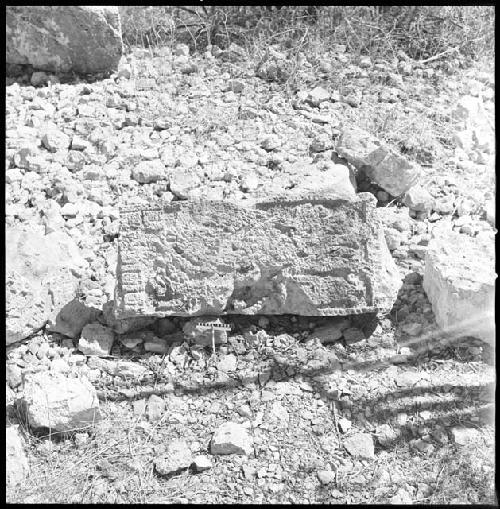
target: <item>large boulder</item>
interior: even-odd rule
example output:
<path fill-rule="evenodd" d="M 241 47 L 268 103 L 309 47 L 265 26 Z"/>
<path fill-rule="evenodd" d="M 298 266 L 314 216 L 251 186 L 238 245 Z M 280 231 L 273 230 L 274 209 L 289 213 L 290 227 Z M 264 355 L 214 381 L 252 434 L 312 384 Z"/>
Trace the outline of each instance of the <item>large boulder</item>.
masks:
<path fill-rule="evenodd" d="M 44 235 L 27 227 L 13 227 L 6 230 L 6 343 L 10 344 L 23 339 L 40 329 L 49 321 L 55 321 L 58 312 L 75 297 L 78 281 L 76 275 L 89 264 L 81 255 L 78 247 L 70 237 L 62 232 L 54 232 Z"/>
<path fill-rule="evenodd" d="M 49 429 L 54 432 L 62 432 L 86 428 L 93 425 L 99 418 L 99 403 L 96 391 L 90 382 L 84 378 L 68 378 L 62 374 L 50 371 L 26 375 L 21 403 L 30 425 L 35 429 Z"/>
<path fill-rule="evenodd" d="M 8 6 L 6 10 L 6 64 L 30 64 L 33 68 L 46 71 L 87 73 L 108 72 L 116 69 L 123 50 L 119 12 L 117 6 Z"/>
<path fill-rule="evenodd" d="M 341 315 L 391 309 L 400 283 L 399 274 L 387 248 L 381 226 L 375 214 L 376 199 L 368 193 L 363 193 L 350 200 L 329 199 L 328 195 L 295 197 L 258 203 L 252 208 L 245 208 L 229 202 L 218 201 L 156 202 L 147 206 L 124 205 L 121 210 L 121 227 L 114 313 L 119 318 L 141 315 L 157 316 L 180 315 L 262 314 Z"/>
<path fill-rule="evenodd" d="M 488 341 L 494 341 L 495 333 L 494 313 L 495 291 L 495 255 L 493 242 L 484 239 L 476 238 L 450 231 L 440 231 L 438 235 L 430 241 L 426 255 L 423 287 L 432 305 L 437 324 L 447 332 L 456 337 L 469 335 Z"/>

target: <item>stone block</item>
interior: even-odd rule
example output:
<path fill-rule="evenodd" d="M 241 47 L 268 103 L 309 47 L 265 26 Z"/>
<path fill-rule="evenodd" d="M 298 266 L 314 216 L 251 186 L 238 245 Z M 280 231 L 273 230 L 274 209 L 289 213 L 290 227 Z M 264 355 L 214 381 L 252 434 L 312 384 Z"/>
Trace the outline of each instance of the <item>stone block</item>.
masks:
<path fill-rule="evenodd" d="M 308 197 L 291 201 L 279 200 L 257 203 L 254 208 L 244 208 L 230 202 L 198 201 L 153 203 L 146 209 L 140 206 L 124 206 L 121 210 L 121 227 L 114 313 L 117 318 L 139 316 L 254 314 L 295 314 L 309 316 L 357 314 L 391 309 L 400 284 L 399 273 L 388 251 L 381 226 L 375 214 L 376 199 L 368 193 L 363 193 L 350 200 Z"/>
<path fill-rule="evenodd" d="M 438 325 L 447 332 L 456 336 L 473 336 L 483 340 L 493 342 L 495 337 L 494 309 L 495 295 L 495 262 L 494 243 L 485 239 L 483 240 L 454 232 L 441 230 L 430 242 L 426 254 L 423 287 L 432 306 Z"/>

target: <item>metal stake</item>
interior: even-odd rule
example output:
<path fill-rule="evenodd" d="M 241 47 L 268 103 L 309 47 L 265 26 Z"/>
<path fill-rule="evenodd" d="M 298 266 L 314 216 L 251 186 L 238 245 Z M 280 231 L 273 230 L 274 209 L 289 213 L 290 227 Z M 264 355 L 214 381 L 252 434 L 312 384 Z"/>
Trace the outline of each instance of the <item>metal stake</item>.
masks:
<path fill-rule="evenodd" d="M 215 331 L 213 326 L 213 324 L 211 328 L 212 338 L 212 354 L 215 358 Z"/>

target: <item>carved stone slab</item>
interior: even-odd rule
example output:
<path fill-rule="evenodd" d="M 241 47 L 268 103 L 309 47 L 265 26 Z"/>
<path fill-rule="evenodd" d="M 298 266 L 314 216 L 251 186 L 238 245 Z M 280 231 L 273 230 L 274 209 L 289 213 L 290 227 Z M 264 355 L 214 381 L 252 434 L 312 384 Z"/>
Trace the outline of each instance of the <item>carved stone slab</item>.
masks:
<path fill-rule="evenodd" d="M 381 226 L 374 213 L 376 200 L 369 193 L 362 193 L 350 201 L 311 196 L 300 200 L 273 200 L 247 208 L 225 201 L 182 201 L 144 205 L 126 205 L 121 208 L 121 227 L 114 314 L 119 318 L 141 315 L 163 316 L 174 315 L 184 316 L 236 314 L 294 314 L 312 316 L 356 314 L 390 309 L 395 299 L 400 283 L 399 274 L 387 248 Z"/>

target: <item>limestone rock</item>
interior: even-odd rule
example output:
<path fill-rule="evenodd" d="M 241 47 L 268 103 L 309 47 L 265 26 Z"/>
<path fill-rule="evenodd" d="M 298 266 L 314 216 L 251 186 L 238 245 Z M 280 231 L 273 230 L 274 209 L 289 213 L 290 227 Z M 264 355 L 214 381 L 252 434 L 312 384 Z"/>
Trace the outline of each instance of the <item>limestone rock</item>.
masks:
<path fill-rule="evenodd" d="M 319 106 L 323 102 L 328 101 L 330 97 L 330 93 L 322 87 L 316 87 L 310 91 L 308 95 L 307 99 L 310 104 L 314 106 Z"/>
<path fill-rule="evenodd" d="M 193 458 L 192 453 L 187 443 L 183 440 L 173 440 L 168 446 L 165 454 L 155 460 L 155 467 L 158 474 L 165 476 L 172 475 L 189 468 L 193 462 Z"/>
<path fill-rule="evenodd" d="M 79 336 L 85 326 L 96 319 L 99 312 L 98 310 L 87 306 L 77 299 L 73 299 L 60 310 L 55 319 L 55 324 L 51 324 L 48 329 L 51 332 L 57 332 L 71 338 L 75 338 Z"/>
<path fill-rule="evenodd" d="M 474 428 L 460 427 L 455 427 L 451 429 L 451 432 L 453 439 L 456 444 L 461 446 L 476 443 L 480 440 L 481 434 L 478 429 Z"/>
<path fill-rule="evenodd" d="M 374 137 L 367 132 L 359 128 L 344 128 L 340 135 L 336 145 L 335 150 L 338 154 L 359 169 L 365 164 L 365 158 L 380 146 L 380 142 Z"/>
<path fill-rule="evenodd" d="M 121 24 L 117 6 L 39 6 L 9 6 L 6 11 L 6 62 L 10 64 L 30 64 L 36 69 L 47 71 L 87 73 L 106 72 L 116 69 L 122 53 Z"/>
<path fill-rule="evenodd" d="M 426 189 L 419 185 L 415 185 L 406 192 L 404 199 L 404 204 L 409 207 L 409 209 L 416 211 L 422 211 L 429 212 L 432 210 L 434 203 L 434 199 Z"/>
<path fill-rule="evenodd" d="M 350 201 L 330 199 L 324 196 L 289 200 L 277 200 L 259 203 L 253 208 L 244 208 L 228 202 L 200 201 L 154 203 L 146 210 L 138 206 L 122 206 L 117 286 L 115 292 L 115 317 L 122 318 L 141 315 L 158 316 L 178 315 L 185 316 L 234 313 L 253 314 L 344 315 L 391 308 L 400 284 L 399 274 L 387 248 L 381 227 L 374 213 L 375 198 L 364 192 Z"/>
<path fill-rule="evenodd" d="M 138 163 L 136 167 L 132 171 L 132 177 L 138 182 L 142 184 L 146 184 L 153 183 L 159 180 L 168 180 L 167 171 L 165 166 L 160 159 L 156 159 L 151 161 L 142 161 Z"/>
<path fill-rule="evenodd" d="M 24 441 L 18 430 L 18 426 L 10 426 L 6 428 L 6 483 L 7 487 L 13 487 L 22 482 L 29 473 L 29 465 L 24 448 Z"/>
<path fill-rule="evenodd" d="M 335 477 L 335 472 L 331 470 L 318 470 L 317 475 L 318 479 L 322 485 L 327 485 L 332 483 L 335 482 L 336 476 Z"/>
<path fill-rule="evenodd" d="M 57 315 L 66 304 L 74 299 L 78 282 L 73 272 L 78 272 L 89 264 L 81 256 L 79 249 L 72 239 L 63 232 L 53 232 L 45 236 L 27 227 L 6 228 L 6 278 L 7 326 L 6 343 L 10 344 L 23 339 L 42 327 L 49 321 L 54 321 Z"/>
<path fill-rule="evenodd" d="M 170 178 L 170 189 L 172 193 L 176 196 L 181 199 L 187 199 L 189 196 L 189 192 L 198 187 L 201 182 L 199 177 L 194 171 L 177 169 L 175 172 L 173 172 Z"/>
<path fill-rule="evenodd" d="M 193 463 L 194 463 L 195 470 L 198 472 L 202 472 L 211 469 L 213 465 L 212 466 L 212 461 L 209 456 L 203 455 L 199 455 L 197 456 L 196 456 Z"/>
<path fill-rule="evenodd" d="M 106 356 L 110 354 L 114 339 L 114 333 L 111 329 L 98 323 L 92 323 L 85 326 L 82 331 L 79 341 L 78 348 L 83 354 L 88 355 Z"/>
<path fill-rule="evenodd" d="M 68 378 L 61 374 L 50 371 L 28 374 L 25 379 L 23 395 L 21 400 L 30 425 L 35 429 L 44 428 L 59 432 L 67 431 L 90 426 L 99 418 L 98 408 L 99 404 L 96 392 L 91 383 L 86 378 Z"/>
<path fill-rule="evenodd" d="M 226 455 L 230 454 L 249 455 L 253 452 L 253 441 L 246 428 L 240 424 L 232 422 L 226 422 L 217 429 L 211 441 L 211 453 L 215 455 Z"/>
<path fill-rule="evenodd" d="M 432 306 L 436 319 L 436 323 L 444 330 L 456 336 L 473 336 L 486 341 L 494 341 L 495 335 L 494 310 L 495 294 L 495 262 L 494 243 L 454 232 L 441 230 L 439 236 L 430 240 L 425 260 L 423 287 Z"/>
<path fill-rule="evenodd" d="M 374 443 L 372 438 L 370 434 L 366 433 L 357 433 L 344 440 L 344 446 L 350 455 L 357 458 L 373 459 L 375 457 L 374 452 Z"/>
<path fill-rule="evenodd" d="M 394 196 L 398 196 L 408 191 L 411 187 L 415 185 L 420 177 L 421 169 L 415 164 L 411 163 L 405 158 L 393 152 L 385 147 L 380 147 L 367 155 L 363 169 L 367 176 L 385 190 Z"/>
<path fill-rule="evenodd" d="M 162 416 L 165 409 L 165 401 L 159 396 L 152 394 L 148 400 L 148 418 L 150 422 L 158 421 Z"/>

